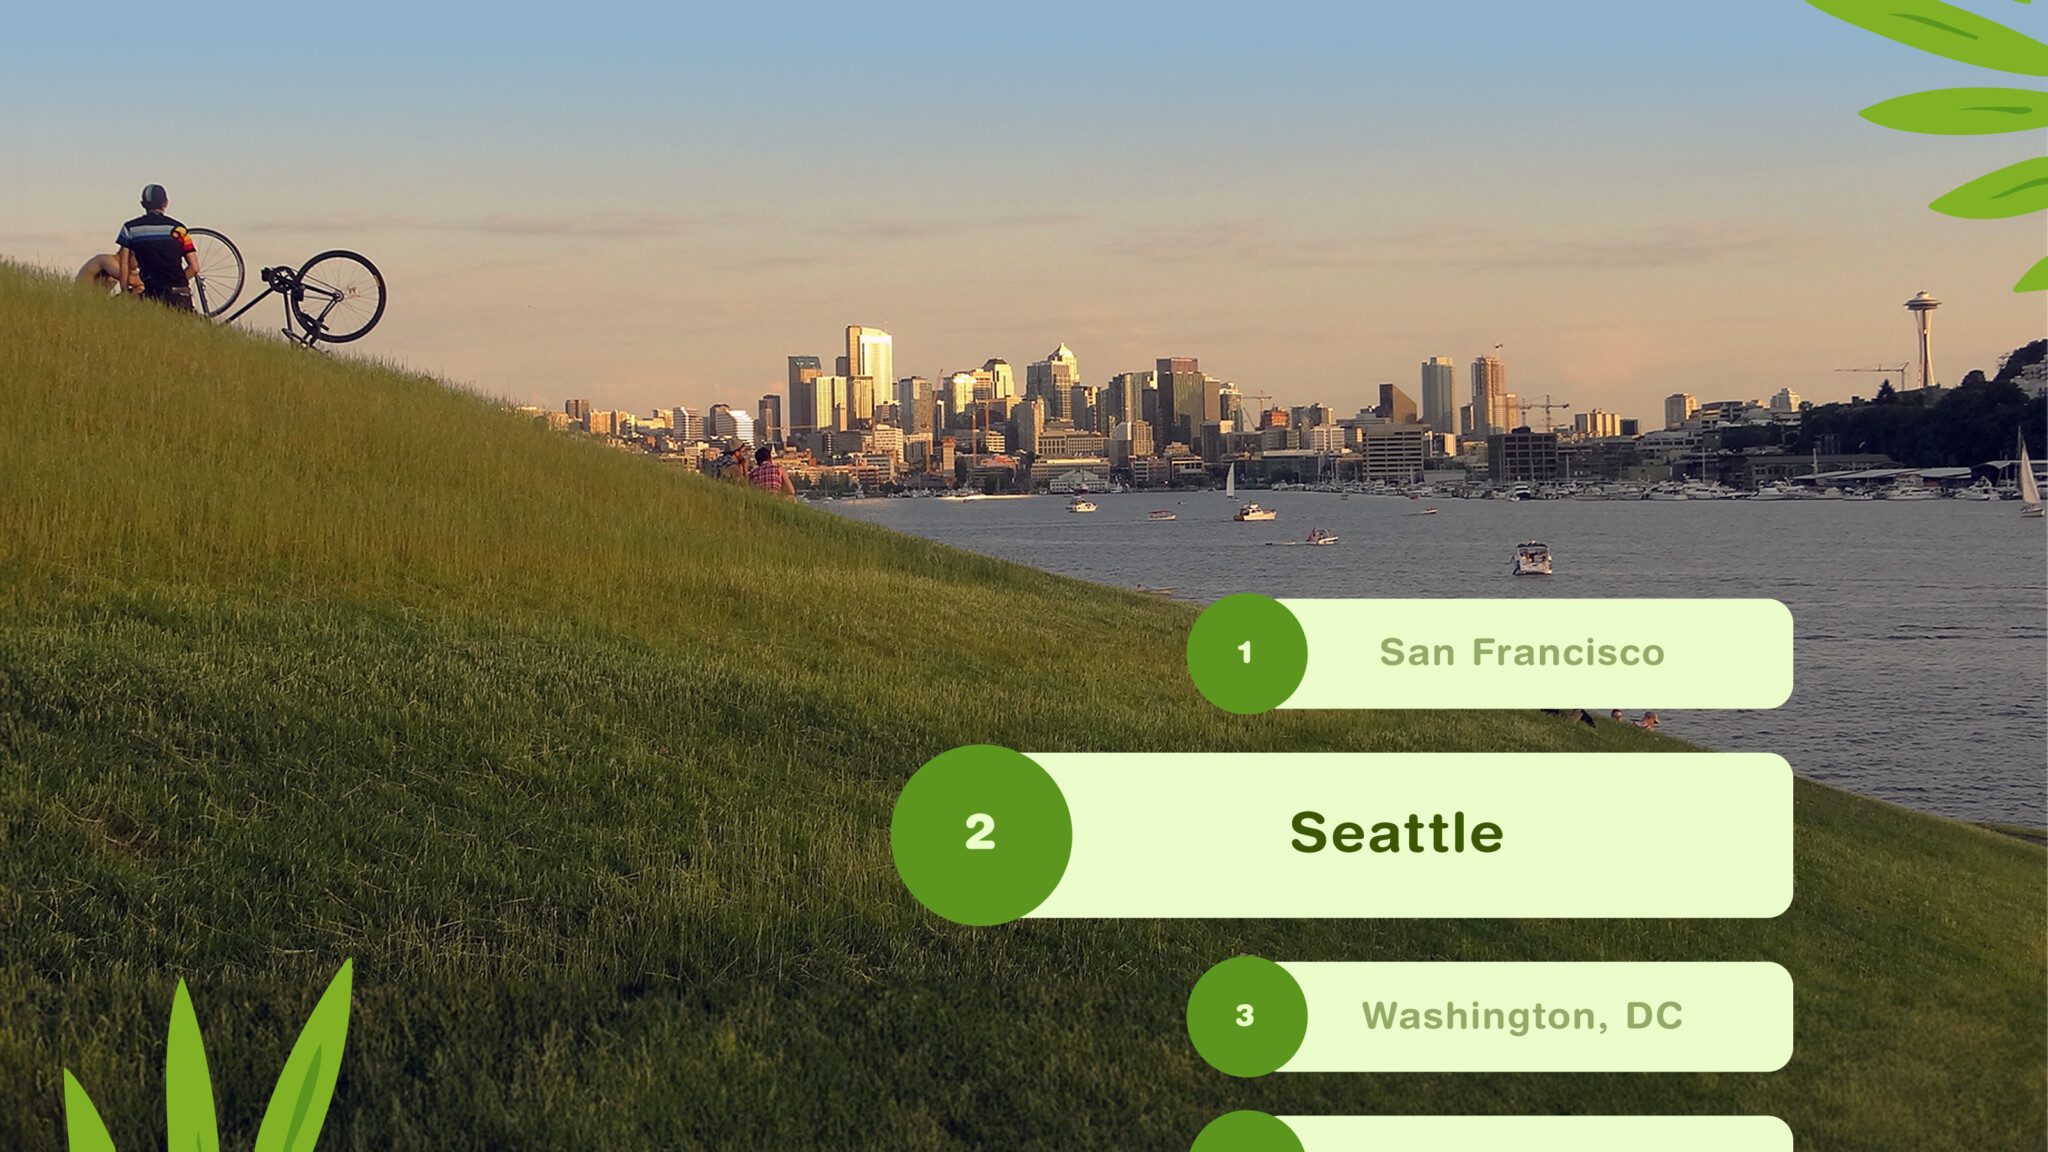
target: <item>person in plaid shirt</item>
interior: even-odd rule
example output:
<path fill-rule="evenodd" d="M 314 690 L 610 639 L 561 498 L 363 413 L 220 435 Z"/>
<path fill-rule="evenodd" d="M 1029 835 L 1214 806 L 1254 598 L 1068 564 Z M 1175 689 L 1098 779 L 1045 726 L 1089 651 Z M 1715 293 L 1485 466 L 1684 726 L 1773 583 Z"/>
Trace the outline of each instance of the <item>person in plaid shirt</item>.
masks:
<path fill-rule="evenodd" d="M 750 483 L 757 489 L 774 493 L 788 499 L 794 499 L 795 493 L 793 483 L 780 465 L 773 462 L 773 449 L 765 444 L 757 449 L 755 456 L 756 463 L 748 475 Z"/>

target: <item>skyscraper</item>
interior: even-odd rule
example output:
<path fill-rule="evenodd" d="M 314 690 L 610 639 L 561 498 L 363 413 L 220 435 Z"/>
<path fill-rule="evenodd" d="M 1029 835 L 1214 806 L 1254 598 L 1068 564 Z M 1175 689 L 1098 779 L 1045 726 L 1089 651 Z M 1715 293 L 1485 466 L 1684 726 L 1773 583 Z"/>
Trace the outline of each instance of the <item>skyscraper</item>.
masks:
<path fill-rule="evenodd" d="M 1075 419 L 1071 408 L 1072 388 L 1079 383 L 1078 361 L 1076 355 L 1062 342 L 1046 359 L 1027 365 L 1026 396 L 1044 401 L 1047 419 Z"/>
<path fill-rule="evenodd" d="M 1379 384 L 1379 402 L 1375 412 L 1382 418 L 1396 424 L 1411 424 L 1416 422 L 1418 415 L 1415 401 L 1390 381 Z"/>
<path fill-rule="evenodd" d="M 1504 364 L 1500 358 L 1488 355 L 1475 358 L 1471 371 L 1471 392 L 1475 435 L 1491 435 L 1508 431 L 1513 426 L 1513 415 L 1506 410 L 1506 376 Z"/>
<path fill-rule="evenodd" d="M 1438 356 L 1422 363 L 1420 386 L 1421 418 L 1437 433 L 1456 433 L 1455 362 L 1448 357 Z"/>
<path fill-rule="evenodd" d="M 913 376 L 897 381 L 895 394 L 900 426 L 907 434 L 914 435 L 933 432 L 935 425 L 935 395 L 932 382 L 920 376 Z"/>
<path fill-rule="evenodd" d="M 987 399 L 998 400 L 1018 394 L 1013 368 L 1002 358 L 992 358 L 984 363 L 982 370 L 987 376 L 989 384 Z"/>
<path fill-rule="evenodd" d="M 1102 395 L 1101 407 L 1106 417 L 1097 424 L 1113 432 L 1121 425 L 1135 425 L 1144 420 L 1144 396 L 1150 373 L 1123 373 L 1113 377 Z"/>
<path fill-rule="evenodd" d="M 565 400 L 564 411 L 571 421 L 588 428 L 592 409 L 589 399 L 574 398 Z"/>
<path fill-rule="evenodd" d="M 821 361 L 817 356 L 789 356 L 788 361 L 787 392 L 789 403 L 789 433 L 793 436 L 815 431 L 820 425 L 820 414 L 814 406 L 814 390 L 811 385 L 822 373 Z M 829 410 L 824 414 L 829 418 Z"/>
<path fill-rule="evenodd" d="M 778 444 L 782 442 L 784 434 L 782 415 L 783 403 L 781 396 L 771 393 L 760 396 L 757 405 L 756 431 L 761 443 Z"/>
<path fill-rule="evenodd" d="M 1178 442 L 1197 450 L 1202 424 L 1218 420 L 1218 390 L 1215 382 L 1200 371 L 1198 361 L 1191 357 L 1160 358 L 1156 363 L 1159 418 L 1155 434 L 1162 447 L 1167 443 Z"/>
<path fill-rule="evenodd" d="M 853 378 L 866 377 L 870 380 L 868 412 L 872 413 L 872 388 L 891 386 L 897 378 L 893 372 L 893 342 L 890 334 L 879 329 L 855 325 L 847 327 L 846 334 L 847 369 L 843 374 Z"/>
<path fill-rule="evenodd" d="M 1695 396 L 1686 392 L 1668 395 L 1665 401 L 1665 429 L 1677 429 L 1682 427 L 1699 406 Z"/>

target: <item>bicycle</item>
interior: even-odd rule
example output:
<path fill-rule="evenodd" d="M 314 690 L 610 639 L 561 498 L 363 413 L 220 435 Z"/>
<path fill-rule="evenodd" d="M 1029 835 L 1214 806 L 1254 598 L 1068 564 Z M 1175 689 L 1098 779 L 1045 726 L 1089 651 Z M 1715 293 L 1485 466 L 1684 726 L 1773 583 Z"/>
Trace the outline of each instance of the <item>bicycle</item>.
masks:
<path fill-rule="evenodd" d="M 285 315 L 284 337 L 309 348 L 318 343 L 345 343 L 364 337 L 380 320 L 387 302 L 383 276 L 366 257 L 351 251 L 337 249 L 319 253 L 295 270 L 287 266 L 266 267 L 259 272 L 266 289 L 230 315 L 222 316 L 237 301 L 245 282 L 245 269 L 240 251 L 227 236 L 213 229 L 188 228 L 199 259 L 200 273 L 194 280 L 195 305 L 202 314 L 231 324 L 274 293 L 284 298 Z"/>

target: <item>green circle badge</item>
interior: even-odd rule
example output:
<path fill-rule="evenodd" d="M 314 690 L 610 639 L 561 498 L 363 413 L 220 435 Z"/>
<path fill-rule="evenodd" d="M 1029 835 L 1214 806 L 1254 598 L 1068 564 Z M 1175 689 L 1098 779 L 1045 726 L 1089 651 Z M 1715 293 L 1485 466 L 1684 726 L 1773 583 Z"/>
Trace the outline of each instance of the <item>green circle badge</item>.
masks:
<path fill-rule="evenodd" d="M 1309 649 L 1305 632 L 1293 614 L 1277 600 L 1252 593 L 1228 596 L 1207 607 L 1192 627 L 1187 646 L 1188 669 L 1196 687 L 1213 705 L 1233 713 L 1248 715 L 1267 712 L 1285 701 L 1300 684 L 1306 670 Z"/>
<path fill-rule="evenodd" d="M 1191 1152 L 1303 1152 L 1304 1147 L 1298 1135 L 1282 1121 L 1268 1114 L 1247 1110 L 1228 1113 L 1209 1123 L 1194 1141 Z"/>
<path fill-rule="evenodd" d="M 1296 1054 L 1305 1038 L 1308 1017 L 1306 999 L 1298 983 L 1281 965 L 1259 957 L 1240 956 L 1215 965 L 1197 981 L 1190 995 L 1187 1010 L 1187 1026 L 1193 1046 L 1208 1064 L 1229 1075 L 1248 1078 L 1274 1073 Z"/>
<path fill-rule="evenodd" d="M 908 781 L 896 802 L 889 836 L 897 871 L 913 896 L 930 911 L 959 924 L 982 926 L 1006 923 L 1030 913 L 1053 892 L 1066 868 L 1073 840 L 1069 809 L 1056 783 L 1040 766 L 1020 753 L 996 746 L 974 745 L 954 749 L 929 760 Z"/>

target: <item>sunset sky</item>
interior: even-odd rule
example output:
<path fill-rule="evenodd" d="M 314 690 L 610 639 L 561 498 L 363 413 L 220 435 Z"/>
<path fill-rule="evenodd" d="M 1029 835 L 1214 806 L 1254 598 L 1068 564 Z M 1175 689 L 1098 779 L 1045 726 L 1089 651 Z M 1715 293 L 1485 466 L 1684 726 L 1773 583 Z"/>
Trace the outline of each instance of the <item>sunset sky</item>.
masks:
<path fill-rule="evenodd" d="M 1181 354 L 1249 392 L 1354 410 L 1386 379 L 1415 392 L 1418 362 L 1441 353 L 1461 362 L 1503 343 L 1511 390 L 1653 419 L 1666 392 L 1762 398 L 1783 385 L 1822 401 L 1874 390 L 1878 378 L 1833 369 L 1909 360 L 1914 344 L 1904 301 L 1921 288 L 1938 295 L 1936 374 L 1945 383 L 2048 331 L 2048 301 L 2009 290 L 2044 249 L 2043 220 L 1951 221 L 1925 205 L 1958 183 L 2043 150 L 2042 134 L 1958 139 L 1901 135 L 1861 121 L 1860 107 L 1926 87 L 2027 83 L 1921 55 L 1788 0 L 1653 5 L 1605 1 L 1556 5 L 1460 3 L 1122 9 L 1107 5 L 794 6 L 703 15 L 585 5 L 427 15 L 421 5 L 45 8 L 14 13 L 0 45 L 0 255 L 68 271 L 110 244 L 146 181 L 168 186 L 174 216 L 232 234 L 255 268 L 341 245 L 369 254 L 391 282 L 390 312 L 360 350 L 549 408 L 568 395 L 623 409 L 744 402 L 781 387 L 787 354 L 834 355 L 850 322 L 892 331 L 898 373 L 933 376 L 1000 356 L 1020 365 L 1069 343 L 1089 384 Z M 2048 38 L 2048 7 L 1974 0 L 1974 9 Z M 179 31 L 138 37 L 152 16 Z"/>

